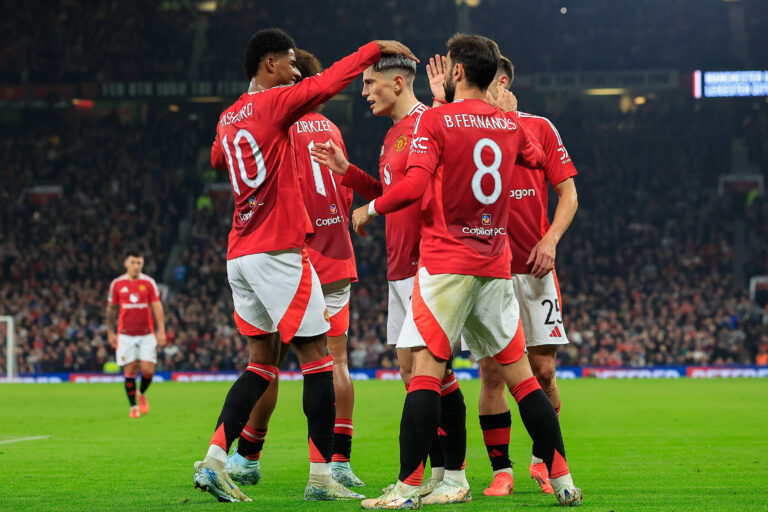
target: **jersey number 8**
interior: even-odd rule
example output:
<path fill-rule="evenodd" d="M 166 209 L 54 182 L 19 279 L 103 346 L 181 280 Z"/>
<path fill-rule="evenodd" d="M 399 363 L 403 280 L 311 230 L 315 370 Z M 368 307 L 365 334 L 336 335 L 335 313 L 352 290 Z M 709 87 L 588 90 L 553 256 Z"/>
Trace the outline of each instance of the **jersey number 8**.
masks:
<path fill-rule="evenodd" d="M 498 143 L 491 139 L 487 138 L 482 138 L 476 144 L 473 151 L 473 160 L 477 169 L 471 180 L 472 191 L 476 199 L 482 204 L 488 205 L 494 203 L 499 199 L 502 189 L 502 181 L 499 171 L 502 161 L 502 153 Z M 482 189 L 482 179 L 485 175 L 489 175 L 493 178 L 494 186 L 493 192 L 489 195 L 485 194 Z M 494 157 L 492 163 L 488 166 L 485 165 L 482 158 L 482 150 L 487 147 L 492 149 Z"/>

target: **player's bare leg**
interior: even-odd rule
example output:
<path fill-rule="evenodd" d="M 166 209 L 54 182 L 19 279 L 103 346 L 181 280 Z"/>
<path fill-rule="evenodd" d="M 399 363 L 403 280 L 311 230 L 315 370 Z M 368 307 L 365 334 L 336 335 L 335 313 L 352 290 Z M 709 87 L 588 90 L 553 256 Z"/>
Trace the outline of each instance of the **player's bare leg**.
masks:
<path fill-rule="evenodd" d="M 504 496 L 513 493 L 513 475 L 512 466 L 509 455 L 511 416 L 506 394 L 506 384 L 500 373 L 500 365 L 493 358 L 484 358 L 479 361 L 481 384 L 478 408 L 480 424 L 494 476 L 491 485 L 482 492 L 487 496 Z"/>
<path fill-rule="evenodd" d="M 528 359 L 534 375 L 542 389 L 546 393 L 559 417 L 561 403 L 556 381 L 556 361 L 557 345 L 541 345 L 539 346 L 533 346 L 528 348 Z M 529 468 L 529 473 L 533 479 L 539 483 L 543 492 L 548 493 L 554 492 L 549 481 L 549 476 L 546 471 L 546 467 L 541 457 L 532 450 L 532 456 Z"/>
<path fill-rule="evenodd" d="M 279 375 L 270 384 L 254 406 L 238 440 L 237 450 L 227 457 L 226 470 L 232 479 L 242 485 L 256 485 L 261 477 L 260 455 L 264 444 L 269 422 L 276 406 L 278 397 Z M 274 363 L 277 368 L 281 367 L 290 349 L 290 345 L 281 343 L 278 335 L 273 341 L 272 353 L 279 354 Z"/>
<path fill-rule="evenodd" d="M 134 361 L 123 366 L 124 382 L 125 389 L 130 405 L 130 409 L 129 418 L 140 418 L 140 411 L 137 404 L 136 389 L 136 380 L 139 368 L 139 361 Z"/>
<path fill-rule="evenodd" d="M 351 448 L 353 432 L 354 389 L 348 366 L 347 345 L 347 335 L 328 336 L 328 347 L 333 358 L 333 379 L 336 404 L 332 462 L 332 473 L 334 478 L 346 487 L 360 487 L 365 485 L 354 473 L 350 465 Z"/>
<path fill-rule="evenodd" d="M 153 379 L 155 370 L 155 363 L 151 361 L 139 361 L 139 367 L 141 374 L 141 381 L 137 397 L 139 409 L 141 414 L 144 415 L 148 413 L 150 409 L 150 406 L 146 397 L 145 394 Z"/>
<path fill-rule="evenodd" d="M 351 491 L 334 480 L 331 469 L 333 434 L 335 419 L 335 397 L 333 381 L 333 359 L 328 350 L 326 334 L 312 337 L 296 337 L 291 341 L 298 359 L 304 377 L 303 390 L 303 407 L 308 423 L 310 466 L 309 480 L 305 489 L 304 498 L 309 501 L 320 501 L 354 499 L 359 499 L 365 497 Z"/>
<path fill-rule="evenodd" d="M 257 336 L 247 336 L 250 354 L 248 369 L 235 381 L 228 393 L 206 456 L 203 461 L 196 462 L 194 480 L 196 487 L 215 496 L 221 501 L 250 501 L 231 480 L 225 469 L 226 457 L 231 445 L 240 434 L 254 406 L 278 373 L 278 368 L 274 365 L 277 355 L 273 349 L 277 333 Z"/>
<path fill-rule="evenodd" d="M 546 467 L 555 494 L 561 505 L 572 506 L 580 505 L 582 498 L 582 490 L 575 486 L 566 462 L 564 446 L 557 416 L 551 403 L 534 376 L 527 358 L 523 357 L 516 362 L 501 366 L 501 374 L 518 406 L 523 423 L 533 441 L 534 452 L 541 456 Z"/>

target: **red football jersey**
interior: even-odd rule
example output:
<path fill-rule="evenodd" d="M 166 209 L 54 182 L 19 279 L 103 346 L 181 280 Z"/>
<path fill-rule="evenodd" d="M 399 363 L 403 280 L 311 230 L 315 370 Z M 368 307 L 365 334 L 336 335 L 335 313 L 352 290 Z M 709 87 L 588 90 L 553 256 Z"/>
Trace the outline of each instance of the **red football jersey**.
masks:
<path fill-rule="evenodd" d="M 154 332 L 154 324 L 150 304 L 160 300 L 160 293 L 155 280 L 142 272 L 137 279 L 132 280 L 125 274 L 113 280 L 110 285 L 108 293 L 108 303 L 119 306 L 118 333 L 135 336 L 149 334 Z"/>
<path fill-rule="evenodd" d="M 404 279 L 415 275 L 418 269 L 420 239 L 419 222 L 422 207 L 417 202 L 401 210 L 391 213 L 385 217 L 386 246 L 388 266 L 387 279 L 391 281 Z M 390 128 L 385 137 L 382 147 L 379 162 L 379 172 L 384 194 L 390 188 L 405 179 L 411 138 L 415 124 L 421 114 L 429 108 L 419 101 L 404 118 Z"/>
<path fill-rule="evenodd" d="M 244 94 L 221 115 L 211 153 L 211 161 L 214 168 L 229 171 L 235 202 L 232 228 L 229 237 L 227 258 L 231 259 L 248 254 L 301 247 L 312 229 L 302 198 L 295 166 L 295 161 L 289 143 L 289 131 L 294 122 L 339 92 L 364 70 L 380 58 L 379 46 L 371 42 L 314 77 L 305 78 L 295 85 Z"/>
<path fill-rule="evenodd" d="M 295 162 L 305 206 L 315 232 L 307 236 L 306 245 L 310 260 L 315 269 L 322 285 L 345 279 L 357 280 L 356 266 L 349 231 L 349 213 L 352 202 L 353 190 L 340 184 L 343 177 L 334 173 L 328 168 L 317 163 L 311 158 L 310 151 L 316 143 L 326 143 L 331 140 L 347 154 L 341 133 L 337 126 L 321 114 L 314 112 L 305 115 L 293 125 L 290 131 L 290 144 L 294 151 Z"/>
<path fill-rule="evenodd" d="M 547 118 L 520 112 L 518 114 L 528 130 L 533 133 L 541 145 L 546 155 L 546 162 L 543 168 L 532 170 L 520 167 L 514 170 L 510 192 L 510 211 L 508 236 L 512 253 L 512 273 L 529 274 L 532 267 L 525 264 L 533 248 L 541 239 L 550 226 L 547 214 L 548 204 L 548 187 L 547 182 L 556 185 L 578 174 L 556 128 Z"/>
<path fill-rule="evenodd" d="M 510 268 L 511 256 L 507 235 L 509 211 L 509 194 L 515 161 L 534 167 L 543 163 L 543 151 L 521 124 L 515 113 L 505 113 L 478 99 L 465 99 L 425 111 L 415 126 L 407 167 L 420 167 L 433 174 L 423 198 L 421 220 L 421 260 L 431 274 L 445 273 L 505 278 L 511 278 Z"/>

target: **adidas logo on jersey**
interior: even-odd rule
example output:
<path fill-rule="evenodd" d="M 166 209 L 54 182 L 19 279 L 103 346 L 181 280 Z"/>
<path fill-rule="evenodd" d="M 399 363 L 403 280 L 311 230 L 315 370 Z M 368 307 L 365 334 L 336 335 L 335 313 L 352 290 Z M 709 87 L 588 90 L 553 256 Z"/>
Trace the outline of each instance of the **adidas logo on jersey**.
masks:
<path fill-rule="evenodd" d="M 129 292 L 129 288 L 128 290 L 127 286 L 123 286 L 120 291 L 121 293 L 125 293 Z"/>
<path fill-rule="evenodd" d="M 556 326 L 551 332 L 549 336 L 550 337 L 561 337 L 562 335 L 561 330 L 560 332 L 559 326 Z"/>

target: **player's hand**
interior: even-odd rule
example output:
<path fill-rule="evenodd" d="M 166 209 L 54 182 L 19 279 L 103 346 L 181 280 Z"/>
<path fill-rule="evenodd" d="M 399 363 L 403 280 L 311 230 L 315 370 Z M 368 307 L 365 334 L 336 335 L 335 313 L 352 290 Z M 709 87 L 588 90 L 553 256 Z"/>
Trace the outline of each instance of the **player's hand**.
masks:
<path fill-rule="evenodd" d="M 319 164 L 329 167 L 333 172 L 342 176 L 345 175 L 350 164 L 346 158 L 343 151 L 330 139 L 327 144 L 320 143 L 316 143 L 310 151 L 313 160 Z"/>
<path fill-rule="evenodd" d="M 437 54 L 433 57 L 430 57 L 429 62 L 426 66 L 426 69 L 432 94 L 435 100 L 439 102 L 445 101 L 445 91 L 444 87 L 446 64 L 446 57 Z"/>
<path fill-rule="evenodd" d="M 117 347 L 117 338 L 116 333 L 110 330 L 108 331 L 107 332 L 107 336 L 109 345 L 114 349 Z"/>
<path fill-rule="evenodd" d="M 378 45 L 379 49 L 382 54 L 393 54 L 402 55 L 418 63 L 420 62 L 411 51 L 409 48 L 398 41 L 392 40 L 378 40 L 374 41 Z"/>
<path fill-rule="evenodd" d="M 366 204 L 356 209 L 352 214 L 351 220 L 354 231 L 363 236 L 367 236 L 363 228 L 367 225 L 375 218 L 371 216 L 368 211 L 370 205 Z"/>
<path fill-rule="evenodd" d="M 156 334 L 157 344 L 158 348 L 162 347 L 166 345 L 166 336 L 165 332 L 159 332 Z"/>
<path fill-rule="evenodd" d="M 547 275 L 550 271 L 554 269 L 554 264 L 556 253 L 556 242 L 546 235 L 534 246 L 526 263 L 528 265 L 532 265 L 531 274 L 535 277 L 540 279 Z"/>
<path fill-rule="evenodd" d="M 516 96 L 502 85 L 499 83 L 497 91 L 497 96 L 495 99 L 489 89 L 486 93 L 486 101 L 491 105 L 498 108 L 504 112 L 517 111 L 518 103 Z"/>

